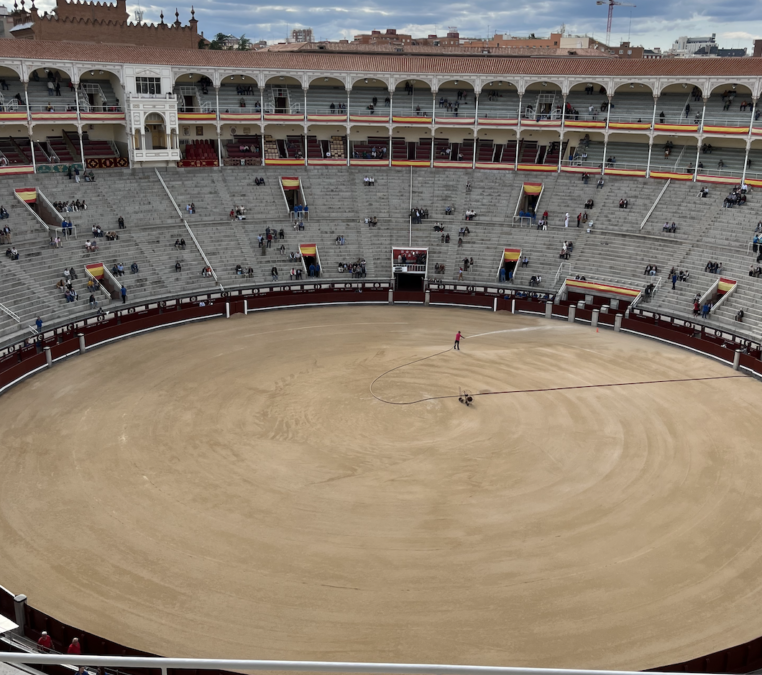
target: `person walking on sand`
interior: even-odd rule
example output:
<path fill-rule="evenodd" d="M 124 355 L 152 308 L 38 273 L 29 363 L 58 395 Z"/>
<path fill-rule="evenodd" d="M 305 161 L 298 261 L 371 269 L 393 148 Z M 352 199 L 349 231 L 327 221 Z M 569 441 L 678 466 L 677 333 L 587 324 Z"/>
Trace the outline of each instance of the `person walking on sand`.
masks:
<path fill-rule="evenodd" d="M 454 345 L 453 349 L 460 351 L 460 347 L 459 347 L 461 339 L 465 339 L 460 330 L 456 333 Z"/>

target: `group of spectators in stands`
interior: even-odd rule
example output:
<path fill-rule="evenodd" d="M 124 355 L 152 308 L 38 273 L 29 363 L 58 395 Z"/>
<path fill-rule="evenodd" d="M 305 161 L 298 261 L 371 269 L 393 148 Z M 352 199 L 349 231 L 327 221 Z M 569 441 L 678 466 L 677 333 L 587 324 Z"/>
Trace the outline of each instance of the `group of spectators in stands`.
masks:
<path fill-rule="evenodd" d="M 188 214 L 191 215 L 196 213 L 196 209 L 195 204 L 191 202 L 192 203 L 186 204 L 186 205 L 185 209 Z"/>
<path fill-rule="evenodd" d="M 5 256 L 9 259 L 13 261 L 14 260 L 19 260 L 19 254 L 15 246 L 13 246 L 6 249 Z"/>
<path fill-rule="evenodd" d="M 465 220 L 468 221 L 472 221 L 477 217 L 477 213 L 475 210 L 471 209 L 467 209 L 465 212 Z"/>
<path fill-rule="evenodd" d="M 12 239 L 11 228 L 7 225 L 0 228 L 0 243 L 8 244 L 12 243 Z"/>
<path fill-rule="evenodd" d="M 365 176 L 363 179 L 364 186 L 367 187 L 371 186 L 375 186 L 375 177 Z"/>
<path fill-rule="evenodd" d="M 705 267 L 705 272 L 720 274 L 722 273 L 722 263 L 718 262 L 708 261 Z"/>
<path fill-rule="evenodd" d="M 353 278 L 361 278 L 366 277 L 366 262 L 364 258 L 360 258 L 353 263 L 338 263 L 338 272 L 341 273 L 351 272 Z"/>
<path fill-rule="evenodd" d="M 574 246 L 573 242 L 569 241 L 563 241 L 560 253 L 558 257 L 567 261 L 570 257 L 573 250 Z"/>
<path fill-rule="evenodd" d="M 629 204 L 628 199 L 624 198 L 623 198 L 619 200 L 619 208 L 622 209 L 627 209 Z"/>
<path fill-rule="evenodd" d="M 236 219 L 241 221 L 246 219 L 246 208 L 242 205 L 235 205 L 230 211 L 229 216 L 232 221 Z"/>
<path fill-rule="evenodd" d="M 178 250 L 185 250 L 186 246 L 186 242 L 185 242 L 184 238 L 178 238 L 174 243 L 174 248 Z"/>
<path fill-rule="evenodd" d="M 386 159 L 388 150 L 385 146 L 377 147 L 373 146 L 370 150 L 371 151 L 365 150 L 361 152 L 357 150 L 353 150 L 353 159 Z"/>
<path fill-rule="evenodd" d="M 56 283 L 55 287 L 59 290 L 64 293 L 65 302 L 69 303 L 73 302 L 79 298 L 78 293 L 73 286 L 73 280 L 77 279 L 76 273 L 73 267 L 69 268 L 65 268 L 61 279 Z"/>
<path fill-rule="evenodd" d="M 62 242 L 61 238 L 57 235 L 55 235 L 50 237 L 50 239 L 49 244 L 51 248 L 62 248 Z"/>
<path fill-rule="evenodd" d="M 378 220 L 377 216 L 371 216 L 364 219 L 365 223 L 366 224 L 370 227 L 374 227 L 378 225 Z"/>
<path fill-rule="evenodd" d="M 674 233 L 676 233 L 678 228 L 675 222 L 669 223 L 670 222 L 665 222 L 662 229 L 663 232 Z"/>
<path fill-rule="evenodd" d="M 235 268 L 235 274 L 238 276 L 242 276 L 244 275 L 248 278 L 253 278 L 254 274 L 254 271 L 252 267 L 248 267 L 244 273 L 244 269 L 241 264 L 237 264 Z M 276 272 L 277 275 L 277 269 Z"/>
<path fill-rule="evenodd" d="M 54 202 L 53 205 L 59 212 L 77 212 L 81 210 L 87 210 L 87 205 L 85 200 L 75 199 L 77 200 L 64 201 L 66 202 L 58 201 Z"/>
<path fill-rule="evenodd" d="M 731 208 L 736 205 L 746 205 L 748 188 L 746 185 L 736 185 L 728 195 L 724 198 L 723 205 L 724 208 Z"/>
<path fill-rule="evenodd" d="M 255 178 L 254 182 L 256 186 L 263 186 L 266 184 L 264 178 L 255 177 Z"/>
<path fill-rule="evenodd" d="M 424 209 L 417 207 L 413 207 L 411 210 L 410 215 L 413 224 L 420 224 L 424 218 L 428 219 L 429 215 L 428 209 Z"/>

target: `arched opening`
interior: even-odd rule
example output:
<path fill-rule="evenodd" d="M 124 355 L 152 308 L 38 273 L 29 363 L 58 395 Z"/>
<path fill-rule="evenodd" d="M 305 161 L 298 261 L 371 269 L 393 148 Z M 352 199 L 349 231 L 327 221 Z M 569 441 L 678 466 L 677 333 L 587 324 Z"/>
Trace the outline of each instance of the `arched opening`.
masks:
<path fill-rule="evenodd" d="M 473 130 L 462 128 L 452 128 L 446 129 L 438 128 L 435 134 L 434 141 L 434 158 L 435 162 L 464 162 L 469 164 L 473 163 L 475 147 Z"/>
<path fill-rule="evenodd" d="M 177 97 L 179 112 L 214 112 L 216 107 L 215 100 L 215 94 L 212 81 L 208 76 L 197 73 L 185 73 L 178 76 L 175 81 L 174 92 Z"/>
<path fill-rule="evenodd" d="M 571 121 L 585 121 L 600 122 L 605 121 L 609 111 L 608 95 L 605 86 L 597 82 L 590 81 L 582 83 L 578 83 L 571 87 L 566 98 L 566 108 L 565 119 Z"/>
<path fill-rule="evenodd" d="M 605 159 L 602 155 L 607 170 L 614 169 L 645 171 L 648 163 L 649 140 L 647 134 L 621 133 L 610 133 L 606 147 Z"/>
<path fill-rule="evenodd" d="M 650 171 L 687 173 L 690 165 L 692 174 L 697 150 L 695 139 L 671 134 L 658 134 L 654 136 L 650 165 Z"/>
<path fill-rule="evenodd" d="M 347 93 L 343 82 L 337 78 L 322 77 L 311 80 L 306 96 L 307 100 L 307 115 L 329 116 L 339 118 L 346 118 L 347 112 Z"/>
<path fill-rule="evenodd" d="M 290 76 L 277 76 L 269 79 L 265 85 L 264 96 L 264 114 L 292 115 L 304 114 L 304 93 L 300 81 Z"/>
<path fill-rule="evenodd" d="M 222 78 L 218 93 L 220 114 L 257 114 L 261 112 L 261 91 L 255 78 L 241 74 L 230 74 Z M 210 95 L 214 96 L 213 90 Z"/>
<path fill-rule="evenodd" d="M 519 117 L 519 111 L 520 99 L 516 85 L 510 82 L 501 80 L 495 80 L 485 84 L 478 97 L 478 114 L 479 120 L 491 120 L 496 122 L 500 120 L 508 120 L 517 121 Z"/>
<path fill-rule="evenodd" d="M 391 109 L 391 98 L 387 83 L 382 80 L 373 78 L 362 78 L 354 82 L 349 93 L 349 105 L 350 119 L 360 117 L 362 122 L 367 118 L 378 119 L 379 123 L 388 122 Z"/>
<path fill-rule="evenodd" d="M 29 108 L 31 112 L 63 112 L 76 110 L 76 91 L 70 74 L 63 69 L 50 67 L 51 68 L 39 68 L 31 72 L 27 91 Z"/>
<path fill-rule="evenodd" d="M 395 89 L 393 100 L 393 117 L 420 118 L 422 122 L 432 119 L 433 103 L 431 86 L 422 80 L 410 79 L 399 83 Z"/>
<path fill-rule="evenodd" d="M 555 121 L 560 124 L 562 115 L 563 99 L 560 86 L 547 80 L 530 84 L 525 91 L 522 100 L 522 119 L 529 121 L 542 122 Z"/>
<path fill-rule="evenodd" d="M 123 112 L 122 102 L 124 98 L 124 90 L 116 73 L 102 69 L 91 69 L 81 73 L 78 89 L 79 107 L 81 112 Z"/>
<path fill-rule="evenodd" d="M 746 158 L 746 138 L 720 138 L 704 137 L 698 152 L 698 159 L 695 155 L 690 159 L 697 164 L 697 175 L 709 175 L 731 177 L 739 181 L 743 175 Z M 750 152 L 748 169 L 756 169 L 762 172 L 762 162 L 757 166 Z"/>
<path fill-rule="evenodd" d="M 652 89 L 646 84 L 635 82 L 631 82 L 620 86 L 615 90 L 611 101 L 609 113 L 609 124 L 646 125 L 649 129 L 653 120 L 654 104 Z"/>
<path fill-rule="evenodd" d="M 693 83 L 681 83 L 667 86 L 661 92 L 657 103 L 656 124 L 681 125 L 691 126 L 700 124 L 703 106 L 702 99 L 702 89 Z"/>
<path fill-rule="evenodd" d="M 328 124 L 320 124 L 308 126 L 306 141 L 307 155 L 308 161 L 315 160 L 346 160 L 346 144 L 347 140 L 346 135 L 346 130 L 344 126 L 336 126 Z"/>
<path fill-rule="evenodd" d="M 25 97 L 24 87 L 19 75 L 15 70 L 7 67 L 0 67 L 0 109 L 4 112 L 13 112 L 24 106 L 26 102 Z"/>
<path fill-rule="evenodd" d="M 391 150 L 391 142 L 388 129 L 383 127 L 361 126 L 353 126 L 349 138 L 349 147 L 351 163 L 359 166 L 366 165 L 374 165 L 374 162 L 380 165 L 387 163 Z M 406 155 L 401 159 L 407 159 Z"/>
<path fill-rule="evenodd" d="M 586 173 L 599 172 L 602 166 L 604 157 L 604 145 L 605 137 L 603 132 L 585 131 L 567 131 L 564 137 L 561 165 L 565 167 L 573 168 L 574 172 L 582 171 Z"/>
<path fill-rule="evenodd" d="M 165 121 L 163 116 L 157 112 L 152 112 L 145 117 L 144 126 L 145 149 L 149 150 L 168 149 L 168 140 Z"/>
<path fill-rule="evenodd" d="M 480 164 L 499 163 L 509 165 L 515 165 L 517 159 L 518 147 L 517 134 L 515 130 L 497 129 L 478 129 L 475 150 L 477 167 Z"/>
<path fill-rule="evenodd" d="M 749 162 L 746 171 L 746 177 L 755 179 L 762 180 L 762 139 L 754 139 L 751 143 L 748 158 Z"/>
<path fill-rule="evenodd" d="M 444 123 L 451 121 L 455 124 L 467 124 L 475 118 L 475 106 L 476 102 L 474 88 L 471 83 L 461 80 L 451 80 L 440 85 L 436 97 L 435 117 L 439 122 Z"/>
<path fill-rule="evenodd" d="M 746 86 L 733 83 L 727 83 L 714 88 L 707 100 L 704 115 L 704 125 L 707 126 L 748 128 L 752 123 L 755 114 L 751 89 Z"/>

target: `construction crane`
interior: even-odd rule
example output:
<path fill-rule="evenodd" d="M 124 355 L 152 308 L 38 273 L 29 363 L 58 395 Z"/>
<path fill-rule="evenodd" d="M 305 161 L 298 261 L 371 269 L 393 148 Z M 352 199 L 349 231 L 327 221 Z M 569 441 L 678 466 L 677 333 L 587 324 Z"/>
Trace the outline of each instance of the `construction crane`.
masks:
<path fill-rule="evenodd" d="M 608 15 L 606 39 L 606 46 L 611 47 L 610 41 L 611 29 L 612 27 L 613 11 L 614 6 L 623 6 L 636 7 L 636 5 L 615 0 L 596 0 L 597 5 L 608 5 Z"/>

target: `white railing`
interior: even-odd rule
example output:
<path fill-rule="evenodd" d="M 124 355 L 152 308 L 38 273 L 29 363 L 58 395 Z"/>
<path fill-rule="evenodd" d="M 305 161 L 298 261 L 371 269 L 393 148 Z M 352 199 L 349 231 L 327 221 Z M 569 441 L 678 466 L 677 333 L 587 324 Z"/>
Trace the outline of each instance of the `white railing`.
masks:
<path fill-rule="evenodd" d="M 359 673 L 373 675 L 403 674 L 408 675 L 642 675 L 634 671 L 623 671 L 559 669 L 423 664 L 342 662 L 260 660 L 238 660 L 214 659 L 77 656 L 3 652 L 1 661 L 9 664 L 90 666 L 116 668 L 158 668 L 166 675 L 168 669 L 175 669 L 261 671 Z"/>
<path fill-rule="evenodd" d="M 0 303 L 0 310 L 9 316 L 18 323 L 22 323 L 20 317 L 14 313 L 14 312 L 4 305 Z"/>
<path fill-rule="evenodd" d="M 671 182 L 671 179 L 667 180 L 667 181 L 654 202 L 648 212 L 645 216 L 641 224 L 639 229 L 642 230 L 666 191 L 668 187 Z"/>
<path fill-rule="evenodd" d="M 47 206 L 50 211 L 58 216 L 59 212 L 45 195 L 37 188 L 37 198 L 42 200 Z M 72 223 L 72 228 L 74 231 L 74 238 L 77 239 L 77 227 Z M 65 237 L 69 237 L 62 228 L 54 228 L 57 229 L 61 229 Z"/>
<path fill-rule="evenodd" d="M 210 269 L 215 282 L 217 282 L 221 289 L 223 288 L 211 264 L 190 227 L 181 212 L 157 168 L 155 172 L 164 189 L 190 236 L 206 265 Z"/>
<path fill-rule="evenodd" d="M 564 276 L 571 275 L 572 269 L 572 264 L 569 262 L 564 262 L 560 264 L 554 279 L 554 286 L 558 281 L 560 277 L 564 274 L 564 269 L 568 267 L 568 272 Z"/>

